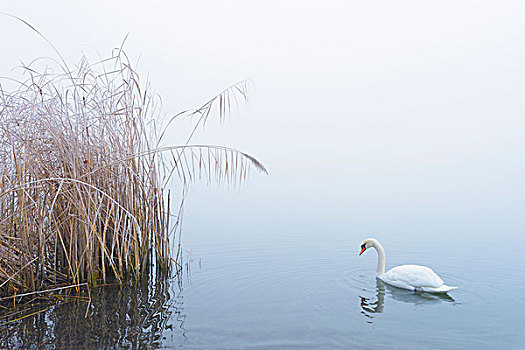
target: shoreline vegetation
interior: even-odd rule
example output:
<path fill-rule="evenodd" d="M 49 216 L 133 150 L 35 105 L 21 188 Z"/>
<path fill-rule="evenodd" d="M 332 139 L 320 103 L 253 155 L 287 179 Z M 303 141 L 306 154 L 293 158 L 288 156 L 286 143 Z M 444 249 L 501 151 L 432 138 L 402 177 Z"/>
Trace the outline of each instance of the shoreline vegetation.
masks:
<path fill-rule="evenodd" d="M 15 302 L 19 296 L 32 296 L 42 292 L 54 293 L 111 283 L 127 283 L 140 280 L 141 275 L 152 273 L 157 276 L 179 269 L 181 265 L 180 217 L 182 205 L 187 186 L 196 179 L 236 183 L 244 181 L 252 167 L 266 173 L 264 166 L 254 158 L 237 150 L 221 146 L 189 144 L 195 132 L 213 113 L 223 120 L 239 100 L 247 100 L 247 81 L 242 81 L 226 89 L 196 110 L 182 112 L 163 122 L 159 97 L 150 93 L 148 84 L 142 84 L 122 48 L 114 50 L 110 58 L 91 64 L 84 58 L 71 70 L 60 56 L 60 74 L 48 68 L 39 71 L 31 64 L 23 67 L 25 80 L 15 82 L 16 88 L 6 91 L 0 83 L 0 302 Z M 179 118 L 192 118 L 194 123 L 185 145 L 163 146 L 165 134 L 178 131 L 170 127 Z M 169 207 L 174 195 L 181 196 L 180 207 Z M 172 194 L 174 180 L 180 185 L 181 193 Z"/>

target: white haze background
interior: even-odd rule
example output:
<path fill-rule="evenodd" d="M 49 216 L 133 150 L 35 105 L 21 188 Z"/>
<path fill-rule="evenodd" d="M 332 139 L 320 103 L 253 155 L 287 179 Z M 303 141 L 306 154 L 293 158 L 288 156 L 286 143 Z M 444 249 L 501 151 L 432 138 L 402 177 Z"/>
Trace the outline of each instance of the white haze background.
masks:
<path fill-rule="evenodd" d="M 307 236 L 308 225 L 328 228 L 337 224 L 357 236 L 401 234 L 405 237 L 461 232 L 461 236 L 497 242 L 501 236 L 522 237 L 525 202 L 525 68 L 525 3 L 521 1 L 448 1 L 432 2 L 410 1 L 224 1 L 2 1 L 0 11 L 21 17 L 42 32 L 70 63 L 77 63 L 84 53 L 92 61 L 107 56 L 130 33 L 124 48 L 133 61 L 139 61 L 138 71 L 164 99 L 164 111 L 169 115 L 201 104 L 231 84 L 249 77 L 253 82 L 249 102 L 223 126 L 211 122 L 194 141 L 232 146 L 255 156 L 269 168 L 269 177 L 254 172 L 245 187 L 231 191 L 213 186 L 194 186 L 186 207 L 187 241 L 203 239 L 198 228 L 221 223 L 244 225 L 249 230 L 251 218 L 275 223 L 276 228 L 286 222 L 297 222 Z M 1 16 L 2 50 L 0 57 L 0 76 L 12 76 L 11 69 L 40 56 L 56 57 L 47 44 L 30 29 L 9 17 Z M 175 129 L 169 141 L 178 142 L 182 139 Z M 349 238 L 350 250 L 361 243 Z"/>

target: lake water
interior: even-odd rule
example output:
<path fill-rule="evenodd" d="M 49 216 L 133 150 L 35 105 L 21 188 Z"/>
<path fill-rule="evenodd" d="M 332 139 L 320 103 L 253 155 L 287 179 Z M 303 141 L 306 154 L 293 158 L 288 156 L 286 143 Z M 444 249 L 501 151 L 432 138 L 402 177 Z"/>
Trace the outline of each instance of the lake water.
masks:
<path fill-rule="evenodd" d="M 525 241 L 502 223 L 502 230 L 492 232 L 495 239 L 486 239 L 488 232 L 472 232 L 482 226 L 474 223 L 472 227 L 424 225 L 419 222 L 382 222 L 377 234 L 364 231 L 371 225 L 348 216 L 324 212 L 320 205 L 318 215 L 299 215 L 297 210 L 276 205 L 266 209 L 251 204 L 254 195 L 250 189 L 230 192 L 198 189 L 188 205 L 184 226 L 185 269 L 179 277 L 164 283 L 145 282 L 137 289 L 130 287 L 107 287 L 96 292 L 85 319 L 87 303 L 73 301 L 61 303 L 42 313 L 2 326 L 0 337 L 0 348 L 137 348 L 228 349 L 478 349 L 520 349 L 525 341 L 525 328 L 522 318 L 525 308 L 524 259 Z M 363 240 L 372 234 L 382 241 L 387 254 L 387 268 L 406 263 L 424 264 L 431 267 L 450 285 L 460 287 L 447 295 L 416 293 L 391 287 L 375 279 L 376 253 L 371 250 L 358 257 L 359 247 Z M 220 207 L 217 203 L 232 200 L 239 204 Z M 207 197 L 208 203 L 197 203 Z"/>

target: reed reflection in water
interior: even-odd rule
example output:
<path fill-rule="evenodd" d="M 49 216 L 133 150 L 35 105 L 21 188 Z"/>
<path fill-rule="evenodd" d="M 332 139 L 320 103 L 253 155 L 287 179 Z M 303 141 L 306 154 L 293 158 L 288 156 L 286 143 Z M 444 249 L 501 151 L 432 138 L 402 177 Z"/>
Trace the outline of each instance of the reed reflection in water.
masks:
<path fill-rule="evenodd" d="M 385 295 L 386 294 L 394 300 L 412 304 L 417 306 L 422 305 L 439 304 L 437 303 L 446 302 L 455 303 L 455 300 L 449 295 L 445 293 L 439 293 L 415 292 L 394 287 L 384 283 L 381 279 L 376 278 L 376 292 L 375 297 L 366 297 L 360 296 L 361 314 L 365 316 L 367 323 L 373 323 L 373 320 L 376 314 L 384 313 Z"/>
<path fill-rule="evenodd" d="M 1 315 L 0 348 L 4 349 L 25 348 L 71 348 L 88 349 L 95 348 L 154 349 L 162 346 L 164 330 L 170 330 L 170 338 L 183 345 L 185 337 L 182 289 L 180 284 L 170 279 L 149 277 L 138 286 L 129 285 L 100 287 L 93 291 L 91 303 L 74 298 L 70 298 L 51 306 L 44 304 L 40 305 L 31 304 L 14 311 L 10 310 L 10 315 Z M 46 310 L 32 315 L 38 310 Z"/>

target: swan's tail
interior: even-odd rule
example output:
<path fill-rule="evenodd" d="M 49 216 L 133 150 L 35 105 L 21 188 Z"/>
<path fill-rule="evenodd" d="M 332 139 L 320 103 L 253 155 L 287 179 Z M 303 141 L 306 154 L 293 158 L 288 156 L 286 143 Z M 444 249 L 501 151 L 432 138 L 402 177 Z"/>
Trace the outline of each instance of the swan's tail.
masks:
<path fill-rule="evenodd" d="M 422 287 L 421 290 L 426 292 L 437 293 L 446 293 L 450 291 L 458 288 L 459 287 L 452 286 L 448 286 L 443 284 L 439 287 Z"/>

